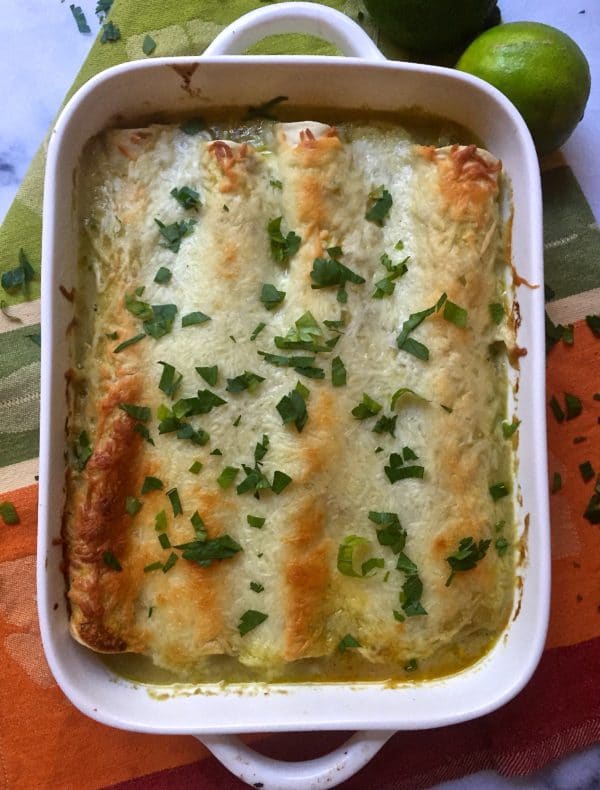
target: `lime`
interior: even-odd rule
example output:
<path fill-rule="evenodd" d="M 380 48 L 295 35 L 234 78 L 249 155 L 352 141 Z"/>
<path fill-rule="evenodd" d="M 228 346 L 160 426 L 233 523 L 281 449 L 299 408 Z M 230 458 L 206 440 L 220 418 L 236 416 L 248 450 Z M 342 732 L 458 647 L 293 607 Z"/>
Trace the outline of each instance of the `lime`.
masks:
<path fill-rule="evenodd" d="M 431 52 L 440 53 L 461 44 L 484 29 L 486 22 L 493 23 L 493 13 L 496 8 L 496 0 L 364 0 L 369 13 L 387 37 L 400 47 L 417 52 Z"/>
<path fill-rule="evenodd" d="M 471 43 L 457 63 L 457 68 L 482 78 L 496 87 L 509 98 L 521 113 L 532 135 L 539 154 L 548 153 L 564 143 L 582 118 L 589 95 L 591 82 L 589 64 L 579 46 L 562 31 L 547 25 L 531 22 L 516 22 L 501 25 L 486 31 Z"/>

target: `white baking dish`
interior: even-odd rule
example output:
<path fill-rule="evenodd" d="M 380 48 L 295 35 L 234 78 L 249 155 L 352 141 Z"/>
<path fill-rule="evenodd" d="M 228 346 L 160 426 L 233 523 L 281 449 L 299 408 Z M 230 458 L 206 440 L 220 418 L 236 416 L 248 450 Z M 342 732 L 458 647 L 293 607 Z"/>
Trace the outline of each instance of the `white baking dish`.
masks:
<path fill-rule="evenodd" d="M 217 687 L 213 695 L 181 693 L 161 702 L 141 687 L 114 677 L 94 654 L 77 644 L 69 635 L 61 569 L 61 547 L 52 541 L 60 535 L 64 495 L 65 419 L 65 372 L 69 365 L 66 332 L 73 310 L 59 289 L 73 287 L 78 243 L 73 176 L 85 141 L 105 127 L 159 112 L 196 114 L 217 107 L 247 107 L 281 94 L 289 97 L 288 105 L 306 108 L 389 110 L 418 107 L 469 127 L 501 161 L 512 183 L 514 214 L 512 245 L 513 262 L 520 276 L 537 287 L 543 283 L 541 205 L 538 165 L 532 141 L 518 112 L 498 91 L 478 79 L 451 70 L 422 65 L 386 61 L 363 31 L 342 14 L 317 4 L 287 3 L 262 8 L 237 21 L 221 34 L 202 57 L 158 59 L 132 62 L 108 70 L 89 81 L 68 104 L 53 129 L 48 152 L 44 206 L 42 308 L 42 374 L 38 569 L 38 600 L 43 641 L 50 667 L 65 694 L 84 713 L 110 726 L 151 733 L 195 734 L 245 782 L 263 782 L 266 787 L 330 787 L 351 775 L 376 753 L 395 730 L 438 727 L 487 714 L 513 698 L 530 679 L 543 649 L 549 609 L 549 527 L 546 483 L 545 380 L 543 288 L 520 287 L 518 297 L 522 319 L 517 342 L 528 351 L 522 359 L 516 412 L 520 419 L 518 516 L 526 557 L 518 571 L 522 581 L 509 626 L 492 651 L 473 667 L 449 678 L 391 688 L 379 683 Z M 226 733 L 316 729 L 364 730 L 337 752 L 306 764 L 278 763 L 256 755 Z M 333 41 L 348 57 L 232 56 L 268 33 L 306 31 Z"/>

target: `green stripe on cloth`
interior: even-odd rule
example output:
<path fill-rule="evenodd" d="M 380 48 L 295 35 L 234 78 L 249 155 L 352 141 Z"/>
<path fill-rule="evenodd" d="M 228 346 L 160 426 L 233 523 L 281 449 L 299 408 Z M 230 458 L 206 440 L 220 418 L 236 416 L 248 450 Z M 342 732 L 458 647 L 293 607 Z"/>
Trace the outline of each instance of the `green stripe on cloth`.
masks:
<path fill-rule="evenodd" d="M 545 283 L 554 290 L 556 300 L 600 286 L 600 231 L 589 206 L 570 168 L 563 166 L 542 173 L 542 182 L 544 213 L 544 249 Z"/>
<path fill-rule="evenodd" d="M 38 455 L 39 409 L 40 349 L 31 336 L 39 335 L 39 324 L 0 334 L 0 468 L 17 462 L 34 458 Z"/>

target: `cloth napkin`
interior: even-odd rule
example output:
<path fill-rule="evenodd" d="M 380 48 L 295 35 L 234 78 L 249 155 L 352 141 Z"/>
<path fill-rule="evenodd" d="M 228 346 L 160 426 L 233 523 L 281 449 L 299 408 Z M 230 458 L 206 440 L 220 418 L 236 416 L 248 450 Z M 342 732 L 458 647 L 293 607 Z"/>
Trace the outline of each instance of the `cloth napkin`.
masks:
<path fill-rule="evenodd" d="M 549 761 L 600 739 L 600 592 L 599 527 L 583 518 L 600 470 L 600 401 L 593 395 L 600 390 L 600 340 L 584 319 L 600 306 L 600 234 L 589 207 L 569 169 L 558 156 L 546 162 L 543 175 L 545 238 L 545 274 L 551 300 L 547 306 L 554 324 L 573 325 L 573 343 L 568 332 L 549 350 L 547 370 L 548 397 L 554 395 L 562 403 L 566 391 L 582 400 L 581 415 L 560 423 L 548 409 L 549 478 L 561 489 L 552 494 L 552 614 L 546 648 L 538 670 L 523 692 L 501 710 L 472 722 L 441 729 L 396 734 L 369 765 L 345 785 L 349 788 L 376 787 L 381 790 L 423 787 L 489 767 L 509 776 L 534 772 Z M 113 786 L 138 790 L 191 787 L 222 790 L 242 786 L 192 737 L 152 736 L 113 730 L 87 719 L 67 701 L 53 679 L 42 652 L 35 603 L 35 561 L 40 347 L 39 324 L 39 279 L 42 189 L 44 147 L 37 155 L 0 230 L 0 273 L 15 268 L 22 247 L 36 274 L 25 295 L 0 294 L 0 501 L 14 504 L 20 523 L 0 526 L 0 711 L 0 784 L 10 788 L 99 788 Z M 246 0 L 116 0 L 107 18 L 120 29 L 120 38 L 113 42 L 96 41 L 70 93 L 100 70 L 127 60 L 147 57 L 142 50 L 146 34 L 157 43 L 151 56 L 199 54 L 225 25 L 242 14 L 263 4 Z M 341 743 L 348 734 L 252 736 L 253 742 L 272 756 L 287 759 L 309 758 Z M 332 47 L 309 37 L 286 35 L 262 41 L 254 51 L 331 53 Z M 326 2 L 359 20 L 371 35 L 379 34 L 362 12 L 359 2 Z M 586 482 L 578 466 L 589 460 L 595 476 Z"/>

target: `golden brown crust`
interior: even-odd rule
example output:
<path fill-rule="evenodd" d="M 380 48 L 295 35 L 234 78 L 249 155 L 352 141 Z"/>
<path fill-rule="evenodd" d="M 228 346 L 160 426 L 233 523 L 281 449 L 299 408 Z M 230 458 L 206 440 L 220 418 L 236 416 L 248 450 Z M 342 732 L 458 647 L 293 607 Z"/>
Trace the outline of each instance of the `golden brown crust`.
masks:
<path fill-rule="evenodd" d="M 110 610 L 109 601 L 118 602 L 121 598 L 121 588 L 127 585 L 127 573 L 115 571 L 106 564 L 103 553 L 110 551 L 118 558 L 126 555 L 130 518 L 125 509 L 125 497 L 139 487 L 139 465 L 137 458 L 141 437 L 134 429 L 135 421 L 117 407 L 120 402 L 130 402 L 140 393 L 140 381 L 132 377 L 128 377 L 116 384 L 99 405 L 98 441 L 85 468 L 85 480 L 80 482 L 72 502 L 73 515 L 68 523 L 70 554 L 68 574 L 71 582 L 69 597 L 73 610 L 72 626 L 79 638 L 94 649 L 104 652 L 123 651 L 127 646 L 121 629 L 115 630 L 104 622 L 106 612 Z"/>
<path fill-rule="evenodd" d="M 311 654 L 312 647 L 321 639 L 326 624 L 325 615 L 328 588 L 330 579 L 333 542 L 324 537 L 326 522 L 326 508 L 308 496 L 299 506 L 292 523 L 292 533 L 285 541 L 287 556 L 284 572 L 286 614 L 284 640 L 284 657 L 288 662 Z"/>

